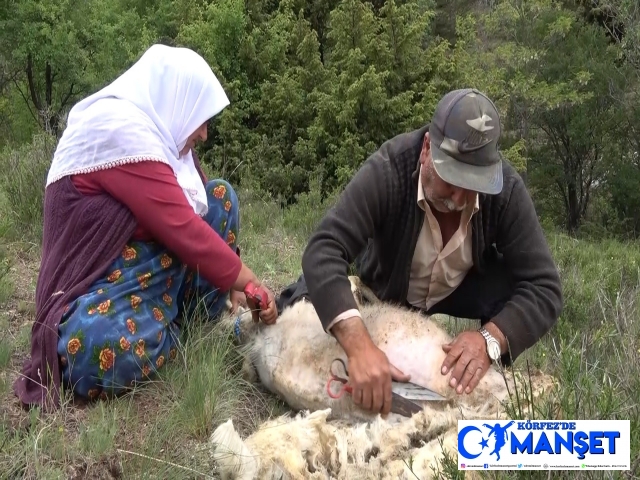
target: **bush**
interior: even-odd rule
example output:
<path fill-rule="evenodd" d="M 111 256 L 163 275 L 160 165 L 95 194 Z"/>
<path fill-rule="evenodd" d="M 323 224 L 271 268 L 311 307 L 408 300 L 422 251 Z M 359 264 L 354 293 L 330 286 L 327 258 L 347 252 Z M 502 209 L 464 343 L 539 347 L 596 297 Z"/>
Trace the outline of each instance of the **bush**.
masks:
<path fill-rule="evenodd" d="M 56 137 L 46 134 L 34 135 L 32 142 L 13 150 L 6 149 L 0 156 L 0 188 L 4 194 L 6 204 L 3 213 L 23 240 L 40 243 L 42 231 L 43 203 L 46 178 L 56 146 Z"/>

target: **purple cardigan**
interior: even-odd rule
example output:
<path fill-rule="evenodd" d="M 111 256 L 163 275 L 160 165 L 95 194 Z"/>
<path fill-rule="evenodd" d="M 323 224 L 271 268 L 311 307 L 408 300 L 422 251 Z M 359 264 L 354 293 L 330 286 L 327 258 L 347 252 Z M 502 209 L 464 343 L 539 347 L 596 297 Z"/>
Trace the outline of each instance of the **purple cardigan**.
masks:
<path fill-rule="evenodd" d="M 40 405 L 45 412 L 59 408 L 61 376 L 57 347 L 59 335 L 58 326 L 65 306 L 87 291 L 88 287 L 102 275 L 119 254 L 136 229 L 137 222 L 130 210 L 123 204 L 107 194 L 85 196 L 76 189 L 70 177 L 66 177 L 46 187 L 44 199 L 44 227 L 40 269 L 36 290 L 36 317 L 32 328 L 31 355 L 24 364 L 21 374 L 13 384 L 14 391 L 24 406 Z M 194 151 L 194 161 L 202 178 L 206 180 Z"/>

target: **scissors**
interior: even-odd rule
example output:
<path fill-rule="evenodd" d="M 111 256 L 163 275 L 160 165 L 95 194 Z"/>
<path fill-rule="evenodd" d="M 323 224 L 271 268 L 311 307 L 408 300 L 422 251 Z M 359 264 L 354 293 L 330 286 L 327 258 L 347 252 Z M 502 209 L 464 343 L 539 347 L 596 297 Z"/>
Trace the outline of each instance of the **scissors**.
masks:
<path fill-rule="evenodd" d="M 267 303 L 268 299 L 266 291 L 262 286 L 258 287 L 250 281 L 245 287 L 244 291 L 247 301 L 247 303 L 251 311 L 254 322 L 259 322 L 259 310 L 266 310 L 268 307 Z"/>
<path fill-rule="evenodd" d="M 392 401 L 391 412 L 400 414 L 404 416 L 409 417 L 415 413 L 420 412 L 423 408 L 411 400 L 428 401 L 445 401 L 446 398 L 427 388 L 408 382 L 405 383 L 392 381 Z M 351 386 L 348 382 L 348 371 L 344 361 L 339 358 L 337 358 L 332 361 L 330 369 L 330 377 L 327 383 L 326 387 L 328 395 L 334 399 L 341 398 L 344 393 L 352 394 L 353 390 Z M 334 382 L 338 382 L 342 384 L 340 390 L 336 393 L 333 392 L 331 387 Z M 336 374 L 334 367 L 336 364 L 340 364 L 345 375 Z"/>

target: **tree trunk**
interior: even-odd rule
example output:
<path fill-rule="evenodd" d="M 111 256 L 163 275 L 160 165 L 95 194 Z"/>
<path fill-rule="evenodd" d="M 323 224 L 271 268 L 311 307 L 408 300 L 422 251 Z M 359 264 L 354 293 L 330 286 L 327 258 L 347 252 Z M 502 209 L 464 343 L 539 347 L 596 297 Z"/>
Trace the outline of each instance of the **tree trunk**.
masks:
<path fill-rule="evenodd" d="M 581 213 L 580 200 L 578 197 L 578 190 L 574 182 L 570 182 L 567 186 L 567 198 L 568 202 L 567 219 L 567 229 L 570 234 L 575 234 L 580 226 L 581 218 Z"/>

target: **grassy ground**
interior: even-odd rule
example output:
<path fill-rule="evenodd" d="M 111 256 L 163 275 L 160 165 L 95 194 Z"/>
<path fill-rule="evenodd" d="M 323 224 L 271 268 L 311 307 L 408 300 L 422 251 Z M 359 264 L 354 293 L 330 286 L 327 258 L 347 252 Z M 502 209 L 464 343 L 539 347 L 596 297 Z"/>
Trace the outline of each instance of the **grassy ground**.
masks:
<path fill-rule="evenodd" d="M 283 412 L 285 407 L 268 395 L 243 382 L 238 374 L 238 361 L 227 333 L 199 323 L 184 338 L 184 349 L 157 380 L 113 402 L 87 405 L 66 403 L 57 414 L 45 417 L 20 410 L 10 387 L 29 348 L 30 327 L 34 317 L 34 293 L 39 261 L 39 221 L 40 184 L 46 170 L 47 144 L 41 142 L 13 157 L 3 156 L 0 166 L 0 478 L 206 478 L 216 473 L 207 451 L 202 448 L 212 430 L 229 416 L 246 431 L 265 417 Z M 631 419 L 632 445 L 632 472 L 640 472 L 640 314 L 637 303 L 640 291 L 640 246 L 615 242 L 587 243 L 551 233 L 548 238 L 562 274 L 566 309 L 553 332 L 517 362 L 521 368 L 527 361 L 561 378 L 563 387 L 560 400 L 567 418 L 606 419 Z M 295 208 L 283 211 L 268 199 L 242 191 L 241 244 L 245 261 L 276 291 L 299 275 L 301 250 L 311 230 L 326 208 L 314 195 L 304 198 Z M 571 477 L 594 478 L 639 478 L 607 472 L 571 472 Z M 502 478 L 530 476 L 527 472 L 491 473 Z M 561 472 L 542 472 L 534 478 L 569 477 Z M 448 470 L 451 477 L 458 473 L 454 465 Z"/>

